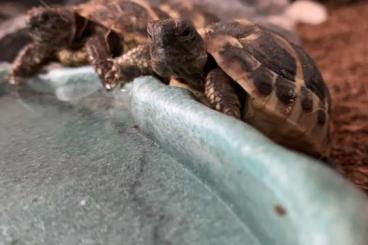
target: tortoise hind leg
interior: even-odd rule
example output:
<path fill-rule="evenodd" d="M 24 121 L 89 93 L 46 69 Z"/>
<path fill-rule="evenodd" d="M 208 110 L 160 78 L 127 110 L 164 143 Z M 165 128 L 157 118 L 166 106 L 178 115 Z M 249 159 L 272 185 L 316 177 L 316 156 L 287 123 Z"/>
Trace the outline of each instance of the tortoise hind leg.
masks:
<path fill-rule="evenodd" d="M 54 50 L 45 44 L 31 43 L 24 47 L 19 53 L 13 62 L 11 68 L 9 82 L 12 84 L 18 84 L 22 82 L 26 78 L 38 72 L 42 67 L 46 63 L 53 58 Z"/>
<path fill-rule="evenodd" d="M 213 107 L 213 108 L 230 116 L 240 119 L 241 117 L 241 104 L 238 96 L 235 90 L 232 85 L 234 81 L 230 77 L 219 68 L 216 68 L 208 73 L 205 82 L 205 94 L 207 98 Z"/>

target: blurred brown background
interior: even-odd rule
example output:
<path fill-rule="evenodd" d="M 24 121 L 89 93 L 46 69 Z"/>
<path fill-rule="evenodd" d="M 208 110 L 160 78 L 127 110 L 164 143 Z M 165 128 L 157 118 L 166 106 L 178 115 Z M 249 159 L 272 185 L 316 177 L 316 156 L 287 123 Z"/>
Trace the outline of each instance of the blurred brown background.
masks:
<path fill-rule="evenodd" d="M 332 122 L 332 158 L 334 159 L 337 169 L 356 184 L 368 191 L 368 41 L 368 23 L 367 19 L 368 13 L 368 1 L 350 1 L 350 4 L 339 4 L 335 1 L 327 5 L 329 16 L 326 22 L 316 26 L 302 25 L 298 27 L 298 32 L 305 48 L 317 63 L 331 92 L 333 101 Z"/>

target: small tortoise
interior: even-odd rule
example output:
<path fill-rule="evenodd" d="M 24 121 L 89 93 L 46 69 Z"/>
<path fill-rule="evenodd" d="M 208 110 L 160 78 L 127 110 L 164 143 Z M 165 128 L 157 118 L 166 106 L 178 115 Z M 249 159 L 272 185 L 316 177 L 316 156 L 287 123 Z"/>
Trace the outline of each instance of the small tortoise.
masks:
<path fill-rule="evenodd" d="M 93 0 L 87 3 L 68 7 L 41 7 L 32 9 L 29 13 L 28 27 L 33 42 L 22 49 L 13 62 L 10 75 L 10 82 L 14 84 L 20 83 L 23 79 L 36 73 L 45 64 L 51 61 L 58 61 L 67 66 L 78 66 L 90 63 L 101 78 L 106 89 L 111 89 L 116 86 L 116 81 L 108 78 L 107 74 L 111 69 L 111 58 L 118 57 L 143 43 L 147 42 L 146 26 L 149 21 L 172 17 L 180 17 L 180 14 L 187 14 L 191 17 L 203 16 L 197 20 L 197 27 L 202 27 L 210 21 L 216 21 L 215 17 L 204 12 L 194 11 L 185 6 L 164 4 L 154 7 L 143 0 Z M 129 55 L 122 58 L 123 62 L 134 62 L 136 50 Z"/>
<path fill-rule="evenodd" d="M 191 23 L 185 20 L 169 20 L 153 21 L 148 26 L 148 31 L 151 37 L 150 51 L 152 69 L 163 78 L 172 77 L 187 84 L 191 88 L 202 92 L 211 106 L 217 110 L 241 119 L 255 127 L 275 141 L 282 144 L 318 157 L 328 157 L 329 149 L 329 117 L 331 100 L 329 92 L 323 81 L 322 77 L 312 60 L 301 47 L 290 42 L 280 35 L 253 23 L 243 20 L 238 20 L 225 23 L 219 22 L 197 32 Z"/>

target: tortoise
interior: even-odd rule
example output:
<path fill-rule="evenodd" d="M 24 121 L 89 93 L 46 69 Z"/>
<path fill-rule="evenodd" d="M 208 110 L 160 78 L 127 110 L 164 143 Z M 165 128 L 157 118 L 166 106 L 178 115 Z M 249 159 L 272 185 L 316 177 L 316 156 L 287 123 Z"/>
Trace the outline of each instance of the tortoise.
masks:
<path fill-rule="evenodd" d="M 281 35 L 247 20 L 235 20 L 227 22 L 218 22 L 198 31 L 188 20 L 182 20 L 169 19 L 149 22 L 148 31 L 151 38 L 150 44 L 151 68 L 154 73 L 163 78 L 171 77 L 183 83 L 192 90 L 202 93 L 207 102 L 213 109 L 242 120 L 253 126 L 276 142 L 317 157 L 328 159 L 329 151 L 329 125 L 331 101 L 329 92 L 317 67 L 309 55 L 299 46 L 290 42 Z"/>
<path fill-rule="evenodd" d="M 164 4 L 155 7 L 143 0 L 94 0 L 83 4 L 65 7 L 39 7 L 30 10 L 28 14 L 29 18 L 28 22 L 29 32 L 33 42 L 23 48 L 12 63 L 9 82 L 13 84 L 18 84 L 25 78 L 35 74 L 45 64 L 51 61 L 57 61 L 67 66 L 76 66 L 88 64 L 92 65 L 102 80 L 104 87 L 108 90 L 117 85 L 110 82 L 106 75 L 111 68 L 111 63 L 110 59 L 118 57 L 143 43 L 147 42 L 146 28 L 148 21 L 172 17 L 177 17 L 181 14 L 187 14 L 191 17 L 203 15 L 197 11 L 192 11 L 184 6 Z M 204 14 L 202 19 L 197 18 L 198 27 L 205 25 L 210 21 L 215 21 L 216 17 L 209 14 Z M 130 62 L 132 57 L 128 56 Z"/>

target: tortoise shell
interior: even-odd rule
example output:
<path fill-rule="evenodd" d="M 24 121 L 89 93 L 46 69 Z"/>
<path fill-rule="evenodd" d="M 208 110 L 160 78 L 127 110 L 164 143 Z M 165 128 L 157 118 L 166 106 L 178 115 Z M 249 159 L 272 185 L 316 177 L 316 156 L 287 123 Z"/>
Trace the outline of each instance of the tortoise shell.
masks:
<path fill-rule="evenodd" d="M 147 42 L 147 23 L 152 20 L 172 18 L 179 18 L 184 17 L 192 20 L 196 28 L 202 28 L 208 24 L 217 21 L 218 18 L 206 12 L 207 11 L 194 8 L 190 3 L 172 2 L 154 6 L 143 0 L 96 0 L 83 4 L 77 5 L 74 9 L 77 14 L 86 19 L 96 23 L 116 33 L 127 43 L 143 43 Z"/>
<path fill-rule="evenodd" d="M 151 8 L 144 0 L 95 0 L 87 3 L 78 5 L 74 7 L 75 12 L 79 15 L 108 29 L 113 31 L 117 34 L 126 42 L 143 43 L 147 41 L 146 29 L 147 23 L 151 20 L 156 20 L 162 18 L 168 18 L 167 14 L 160 10 Z"/>
<path fill-rule="evenodd" d="M 314 155 L 328 156 L 329 141 L 329 118 L 331 103 L 330 95 L 319 71 L 313 61 L 302 48 L 288 41 L 281 35 L 245 20 L 239 20 L 228 23 L 220 23 L 214 24 L 205 29 L 202 34 L 207 46 L 207 51 L 215 60 L 219 67 L 244 89 L 248 95 L 245 107 L 244 120 L 248 122 L 273 139 L 280 143 Z"/>
<path fill-rule="evenodd" d="M 157 7 L 173 19 L 181 19 L 185 18 L 191 21 L 195 28 L 198 29 L 203 28 L 207 26 L 212 23 L 218 22 L 220 19 L 199 5 L 195 5 L 190 1 L 171 0 L 166 3 L 162 3 Z M 160 18 L 163 19 L 165 18 Z"/>

